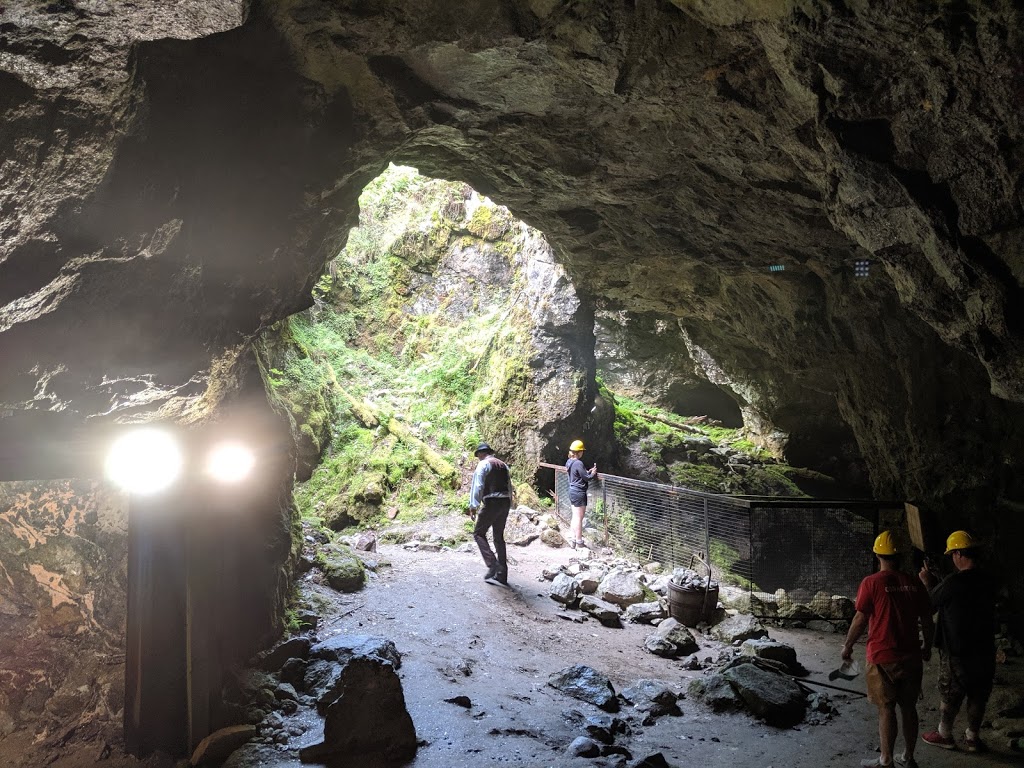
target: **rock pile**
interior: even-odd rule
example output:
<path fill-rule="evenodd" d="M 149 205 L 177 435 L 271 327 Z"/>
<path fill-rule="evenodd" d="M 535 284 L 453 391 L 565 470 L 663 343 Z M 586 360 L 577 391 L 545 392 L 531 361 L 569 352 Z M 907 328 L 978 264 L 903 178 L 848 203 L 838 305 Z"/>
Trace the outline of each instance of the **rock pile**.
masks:
<path fill-rule="evenodd" d="M 708 577 L 688 568 L 678 568 L 673 571 L 670 581 L 674 584 L 684 589 L 698 590 L 703 591 L 709 589 L 716 589 L 719 587 L 718 582 Z"/>
<path fill-rule="evenodd" d="M 551 675 L 547 684 L 575 698 L 600 708 L 605 712 L 586 716 L 575 710 L 565 713 L 566 720 L 577 722 L 585 732 L 570 743 L 566 750 L 568 757 L 596 758 L 601 757 L 611 758 L 613 762 L 605 764 L 624 768 L 665 767 L 669 765 L 659 752 L 632 762 L 634 756 L 625 746 L 616 743 L 617 737 L 630 737 L 634 731 L 631 723 L 639 722 L 645 726 L 652 725 L 661 715 L 682 716 L 678 701 L 684 697 L 669 684 L 658 680 L 641 679 L 616 694 L 610 681 L 603 674 L 586 665 L 574 665 Z"/>

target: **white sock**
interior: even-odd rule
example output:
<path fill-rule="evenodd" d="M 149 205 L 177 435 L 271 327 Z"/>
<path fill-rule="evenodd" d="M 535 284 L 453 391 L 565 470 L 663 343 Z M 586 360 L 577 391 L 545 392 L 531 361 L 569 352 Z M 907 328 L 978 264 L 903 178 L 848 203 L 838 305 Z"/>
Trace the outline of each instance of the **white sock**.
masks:
<path fill-rule="evenodd" d="M 967 740 L 977 740 L 977 733 L 969 728 L 965 730 L 965 736 Z"/>

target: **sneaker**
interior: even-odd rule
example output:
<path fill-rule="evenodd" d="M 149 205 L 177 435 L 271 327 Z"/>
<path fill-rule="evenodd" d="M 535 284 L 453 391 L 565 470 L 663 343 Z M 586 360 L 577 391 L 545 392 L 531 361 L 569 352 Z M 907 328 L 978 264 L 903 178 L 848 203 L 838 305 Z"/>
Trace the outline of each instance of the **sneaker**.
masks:
<path fill-rule="evenodd" d="M 894 761 L 897 766 L 902 766 L 902 768 L 919 768 L 919 767 L 914 757 L 907 757 L 905 751 L 900 755 L 894 756 Z"/>
<path fill-rule="evenodd" d="M 507 578 L 503 578 L 497 575 L 495 576 L 486 578 L 485 581 L 487 583 L 496 586 L 502 586 L 507 587 L 508 585 Z"/>
<path fill-rule="evenodd" d="M 943 737 L 937 730 L 923 734 L 921 738 L 925 742 L 931 745 L 939 747 L 944 749 L 951 750 L 956 748 L 956 743 L 952 737 Z"/>
<path fill-rule="evenodd" d="M 965 738 L 964 746 L 967 751 L 977 753 L 988 751 L 988 747 L 982 742 L 980 738 Z"/>
<path fill-rule="evenodd" d="M 485 581 L 489 581 L 493 579 L 497 576 L 498 571 L 497 564 L 489 567 L 484 578 Z"/>
<path fill-rule="evenodd" d="M 587 548 L 587 546 L 584 540 L 580 539 L 574 544 L 574 548 Z"/>
<path fill-rule="evenodd" d="M 882 763 L 880 757 L 870 759 L 862 760 L 860 764 L 862 768 L 893 768 L 894 763 Z"/>

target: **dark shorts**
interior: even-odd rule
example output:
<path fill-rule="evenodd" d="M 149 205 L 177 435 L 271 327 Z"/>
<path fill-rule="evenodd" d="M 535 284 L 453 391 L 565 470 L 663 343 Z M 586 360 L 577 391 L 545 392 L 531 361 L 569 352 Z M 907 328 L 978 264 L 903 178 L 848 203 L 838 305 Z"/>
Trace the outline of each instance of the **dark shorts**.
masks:
<path fill-rule="evenodd" d="M 882 664 L 867 663 L 866 672 L 868 699 L 878 707 L 898 705 L 902 708 L 915 707 L 921 692 L 923 672 L 923 665 L 920 659 L 914 659 Z"/>
<path fill-rule="evenodd" d="M 995 668 L 994 655 L 982 657 L 962 657 L 950 656 L 940 652 L 938 670 L 938 689 L 943 702 L 962 701 L 965 696 L 974 698 L 987 700 L 992 690 Z"/>
<path fill-rule="evenodd" d="M 574 489 L 570 489 L 569 494 L 569 498 L 571 506 L 576 507 L 587 507 L 587 493 L 584 491 L 579 491 Z"/>

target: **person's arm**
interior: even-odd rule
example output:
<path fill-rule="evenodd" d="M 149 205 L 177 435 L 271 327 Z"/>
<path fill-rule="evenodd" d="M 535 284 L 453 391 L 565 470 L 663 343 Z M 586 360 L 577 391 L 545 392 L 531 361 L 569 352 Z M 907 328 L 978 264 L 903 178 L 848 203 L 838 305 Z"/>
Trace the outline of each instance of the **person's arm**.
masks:
<path fill-rule="evenodd" d="M 934 609 L 938 609 L 946 605 L 950 602 L 951 596 L 953 590 L 952 585 L 955 574 L 951 574 L 929 588 L 929 595 L 931 600 L 931 604 Z"/>
<path fill-rule="evenodd" d="M 592 479 L 596 477 L 597 475 L 597 467 L 596 462 L 588 472 L 589 477 Z"/>
<path fill-rule="evenodd" d="M 850 661 L 852 658 L 852 651 L 855 644 L 867 627 L 868 621 L 868 615 L 858 610 L 852 621 L 842 650 L 841 657 L 844 661 Z"/>
<path fill-rule="evenodd" d="M 484 477 L 489 468 L 489 461 L 480 461 L 474 473 L 471 489 L 469 505 L 470 510 L 475 512 L 481 505 L 482 501 L 481 497 L 484 485 Z"/>

